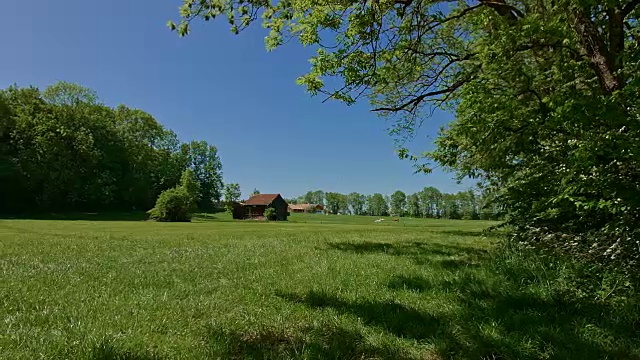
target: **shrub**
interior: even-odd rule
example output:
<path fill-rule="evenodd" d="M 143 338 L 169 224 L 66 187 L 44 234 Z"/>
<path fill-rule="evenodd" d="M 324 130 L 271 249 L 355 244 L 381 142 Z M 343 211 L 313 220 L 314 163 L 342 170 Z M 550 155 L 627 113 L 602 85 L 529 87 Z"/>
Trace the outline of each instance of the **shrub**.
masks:
<path fill-rule="evenodd" d="M 148 211 L 150 218 L 157 221 L 178 222 L 185 222 L 191 220 L 194 203 L 193 199 L 187 191 L 182 187 L 178 187 L 166 190 L 161 193 L 157 200 L 154 208 Z"/>
<path fill-rule="evenodd" d="M 276 220 L 276 210 L 273 208 L 266 208 L 264 214 L 268 221 L 269 220 Z"/>

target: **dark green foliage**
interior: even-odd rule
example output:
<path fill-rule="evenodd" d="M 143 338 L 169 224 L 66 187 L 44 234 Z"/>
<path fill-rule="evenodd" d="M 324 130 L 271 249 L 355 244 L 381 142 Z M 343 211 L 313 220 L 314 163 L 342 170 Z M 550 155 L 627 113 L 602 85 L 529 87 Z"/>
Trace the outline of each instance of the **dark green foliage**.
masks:
<path fill-rule="evenodd" d="M 390 213 L 395 216 L 402 216 L 405 214 L 406 200 L 407 202 L 406 195 L 404 192 L 398 190 L 393 193 L 390 197 Z"/>
<path fill-rule="evenodd" d="M 148 211 L 150 219 L 163 222 L 187 222 L 191 220 L 194 204 L 193 197 L 188 193 L 186 189 L 180 186 L 175 188 L 169 189 L 162 192 L 158 198 L 155 207 Z"/>
<path fill-rule="evenodd" d="M 0 91 L 0 205 L 0 213 L 126 210 L 146 210 L 152 207 L 161 192 L 176 186 L 184 169 L 192 165 L 194 170 L 202 168 L 208 169 L 207 164 L 200 166 L 200 147 L 193 151 L 191 146 L 181 150 L 176 134 L 162 126 L 148 113 L 121 105 L 113 108 L 101 104 L 93 91 L 74 84 L 62 82 L 49 87 L 42 92 L 35 88 L 20 88 L 13 86 Z M 219 166 L 212 167 L 219 172 Z"/>

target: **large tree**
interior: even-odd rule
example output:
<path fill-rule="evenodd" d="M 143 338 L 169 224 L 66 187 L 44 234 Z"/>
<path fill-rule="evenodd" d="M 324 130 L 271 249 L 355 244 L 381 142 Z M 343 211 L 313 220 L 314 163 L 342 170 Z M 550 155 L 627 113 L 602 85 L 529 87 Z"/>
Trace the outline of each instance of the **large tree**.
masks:
<path fill-rule="evenodd" d="M 335 214 L 342 213 L 346 213 L 349 211 L 348 206 L 347 196 L 343 194 L 334 192 L 326 192 L 325 195 L 326 202 L 326 206 L 329 212 Z"/>
<path fill-rule="evenodd" d="M 324 204 L 325 200 L 325 195 L 324 191 L 320 190 L 315 190 L 317 191 L 308 191 L 304 196 L 304 202 L 310 204 Z"/>
<path fill-rule="evenodd" d="M 195 18 L 211 19 L 225 13 L 235 33 L 248 26 L 261 15 L 269 34 L 265 40 L 270 50 L 285 43 L 291 37 L 318 48 L 309 73 L 297 79 L 312 93 L 351 103 L 362 97 L 369 97 L 374 111 L 395 119 L 394 135 L 409 139 L 434 105 L 454 111 L 457 119 L 438 137 L 436 150 L 423 155 L 426 159 L 458 172 L 460 177 L 478 178 L 510 213 L 509 219 L 522 236 L 531 228 L 538 234 L 570 234 L 574 236 L 543 236 L 547 239 L 571 239 L 579 253 L 607 255 L 609 259 L 624 262 L 640 253 L 633 239 L 640 234 L 640 157 L 640 113 L 637 99 L 640 92 L 640 33 L 638 24 L 640 0 L 469 0 L 447 1 L 433 0 L 347 1 L 315 4 L 300 0 L 270 2 L 259 0 L 183 0 L 181 23 L 168 25 L 184 36 Z M 399 156 L 416 160 L 420 170 L 429 171 L 430 165 L 401 148 Z M 328 75 L 342 81 L 325 82 Z"/>
<path fill-rule="evenodd" d="M 203 210 L 210 209 L 221 199 L 223 191 L 222 168 L 222 164 L 215 146 L 209 144 L 205 141 L 192 141 L 189 143 L 183 144 L 182 151 L 188 158 L 188 166 L 192 169 L 200 187 L 197 199 L 198 207 Z"/>
<path fill-rule="evenodd" d="M 386 201 L 383 195 L 379 193 L 375 193 L 368 198 L 367 204 L 368 206 L 367 211 L 369 215 L 376 216 L 384 216 L 388 215 L 388 206 Z"/>
<path fill-rule="evenodd" d="M 390 197 L 390 210 L 391 214 L 398 216 L 403 216 L 405 211 L 406 201 L 406 194 L 400 190 L 396 190 Z"/>
<path fill-rule="evenodd" d="M 421 217 L 421 207 L 420 198 L 418 194 L 412 194 L 408 196 L 407 197 L 407 213 L 409 216 L 416 217 Z"/>
<path fill-rule="evenodd" d="M 353 192 L 347 195 L 347 201 L 353 215 L 364 215 L 365 213 L 366 200 L 366 196 L 357 192 Z"/>

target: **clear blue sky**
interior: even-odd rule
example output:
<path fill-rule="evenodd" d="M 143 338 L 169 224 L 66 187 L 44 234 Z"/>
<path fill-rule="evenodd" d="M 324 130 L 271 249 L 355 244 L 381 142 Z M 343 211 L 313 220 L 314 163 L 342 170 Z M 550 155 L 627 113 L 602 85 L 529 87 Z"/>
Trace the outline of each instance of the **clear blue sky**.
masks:
<path fill-rule="evenodd" d="M 2 0 L 0 6 L 2 55 L 0 59 L 0 86 L 4 88 L 14 83 L 23 86 L 33 85 L 43 88 L 59 80 L 74 82 L 96 90 L 104 102 L 110 105 L 124 104 L 147 111 L 163 124 L 177 133 L 181 140 L 205 140 L 217 146 L 223 163 L 225 182 L 239 182 L 245 196 L 255 187 L 265 193 L 279 192 L 288 197 L 303 194 L 306 190 L 321 189 L 326 191 L 371 193 L 378 192 L 389 194 L 398 189 L 410 193 L 427 186 L 434 186 L 444 191 L 457 191 L 466 188 L 455 183 L 450 174 L 437 171 L 429 175 L 414 175 L 411 164 L 395 157 L 393 140 L 387 134 L 385 121 L 368 111 L 367 102 L 350 107 L 338 102 L 322 103 L 320 97 L 312 98 L 294 80 L 306 71 L 311 50 L 292 43 L 270 53 L 266 52 L 263 41 L 266 31 L 258 25 L 238 36 L 232 35 L 225 20 L 194 26 L 192 34 L 182 39 L 165 27 L 168 19 L 177 19 L 180 0 L 120 0 L 98 1 L 74 0 Z M 438 128 L 451 120 L 451 114 L 437 113 L 426 123 L 411 147 L 422 150 L 429 148 Z"/>

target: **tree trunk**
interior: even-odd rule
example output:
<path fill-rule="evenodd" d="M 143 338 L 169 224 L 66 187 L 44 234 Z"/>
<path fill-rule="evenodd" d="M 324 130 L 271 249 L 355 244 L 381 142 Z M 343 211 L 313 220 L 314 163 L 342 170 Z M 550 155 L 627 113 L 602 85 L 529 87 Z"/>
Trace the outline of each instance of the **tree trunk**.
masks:
<path fill-rule="evenodd" d="M 620 34 L 616 34 L 618 24 L 614 19 L 615 15 L 611 19 L 609 32 L 614 45 L 611 50 L 616 50 L 620 52 L 613 52 L 608 49 L 602 37 L 597 30 L 589 16 L 585 13 L 584 9 L 576 8 L 573 14 L 573 26 L 577 33 L 580 43 L 581 49 L 585 56 L 590 62 L 592 67 L 596 73 L 602 90 L 604 94 L 610 94 L 615 91 L 621 89 L 623 83 L 617 74 L 616 59 L 621 54 L 620 44 L 618 43 Z M 623 31 L 622 34 L 622 48 L 624 45 Z"/>

